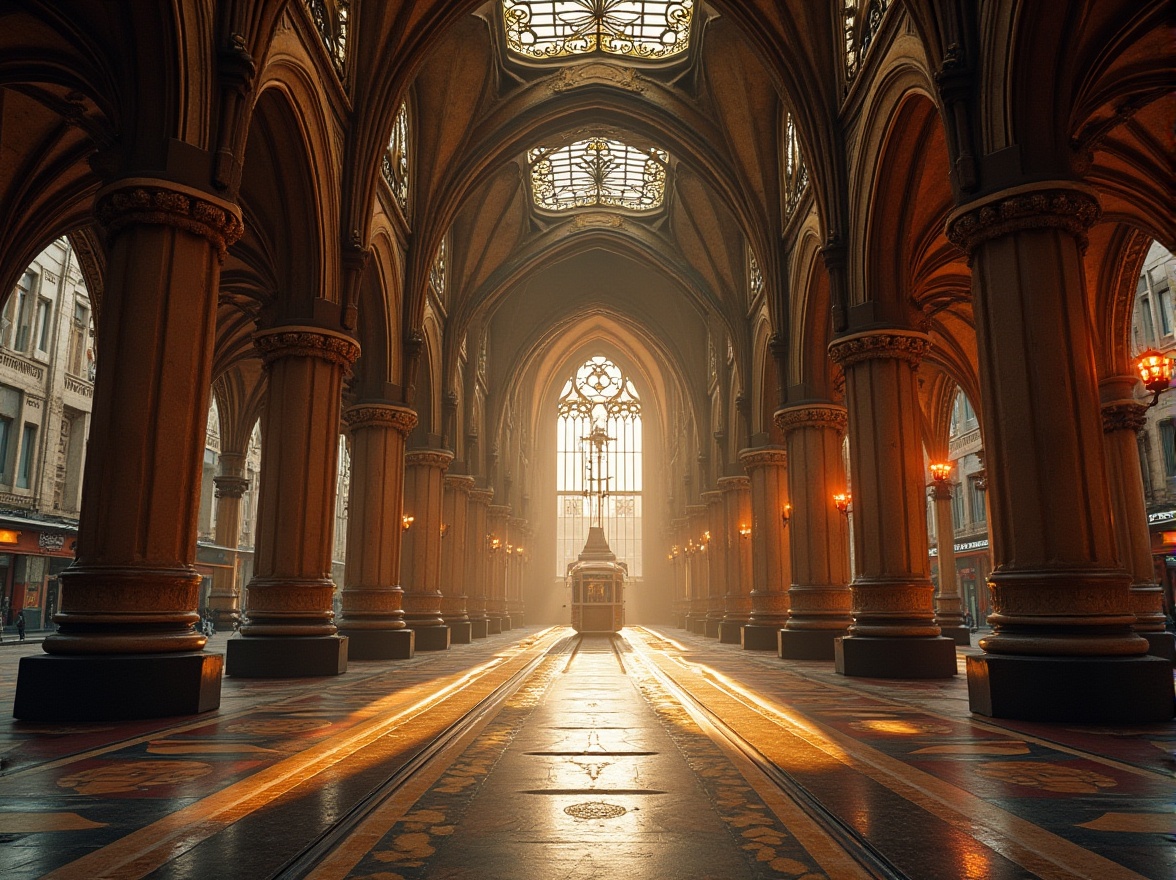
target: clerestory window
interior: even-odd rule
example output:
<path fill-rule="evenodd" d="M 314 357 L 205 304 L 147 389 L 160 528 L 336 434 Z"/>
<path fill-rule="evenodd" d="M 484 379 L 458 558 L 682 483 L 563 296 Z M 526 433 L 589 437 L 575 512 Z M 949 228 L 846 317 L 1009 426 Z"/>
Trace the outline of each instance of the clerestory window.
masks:
<path fill-rule="evenodd" d="M 638 148 L 607 137 L 592 137 L 561 147 L 539 147 L 527 153 L 534 204 L 544 210 L 559 212 L 580 208 L 600 206 L 650 212 L 660 207 L 664 200 L 668 154 L 658 147 Z"/>
<path fill-rule="evenodd" d="M 596 491 L 602 484 L 606 493 L 603 502 L 603 527 L 610 546 L 619 561 L 626 562 L 630 576 L 641 577 L 642 537 L 642 433 L 641 404 L 634 385 L 610 359 L 598 355 L 583 363 L 565 384 L 558 402 L 557 446 L 557 532 L 556 575 L 564 577 L 568 563 L 575 561 L 583 547 L 596 515 Z M 589 437 L 595 427 L 603 427 L 609 440 L 599 461 Z"/>
<path fill-rule="evenodd" d="M 527 58 L 545 60 L 598 53 L 642 59 L 659 60 L 680 54 L 688 48 L 694 0 L 503 0 L 501 5 L 507 45 L 510 50 Z"/>
<path fill-rule="evenodd" d="M 407 102 L 401 105 L 394 121 L 389 143 L 382 162 L 382 173 L 398 202 L 403 213 L 407 215 L 410 190 L 409 119 Z"/>

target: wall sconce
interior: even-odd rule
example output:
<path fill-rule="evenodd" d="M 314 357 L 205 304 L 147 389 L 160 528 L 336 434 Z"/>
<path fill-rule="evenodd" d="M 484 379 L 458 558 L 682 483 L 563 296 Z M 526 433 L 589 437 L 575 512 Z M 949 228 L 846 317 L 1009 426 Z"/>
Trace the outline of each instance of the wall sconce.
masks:
<path fill-rule="evenodd" d="M 680 554 L 680 550 L 679 546 L 675 544 L 671 548 L 671 556 L 676 559 Z"/>
<path fill-rule="evenodd" d="M 494 534 L 487 536 L 487 549 L 492 554 L 497 553 L 501 547 L 501 540 Z"/>
<path fill-rule="evenodd" d="M 711 534 L 708 529 L 707 531 L 704 531 L 701 541 L 702 546 L 706 546 L 710 542 L 711 538 Z"/>
<path fill-rule="evenodd" d="M 1157 351 L 1150 349 L 1141 353 L 1136 362 L 1136 367 L 1141 377 L 1145 389 L 1153 395 L 1148 408 L 1155 406 L 1158 401 L 1160 394 L 1167 390 L 1171 384 L 1173 369 L 1173 358 Z"/>
<path fill-rule="evenodd" d="M 690 538 L 684 548 L 684 552 L 687 557 L 693 557 L 697 551 L 698 547 Z"/>
<path fill-rule="evenodd" d="M 751 526 L 744 523 L 739 525 L 738 531 L 740 538 L 745 540 L 750 538 L 752 531 Z"/>
<path fill-rule="evenodd" d="M 440 526 L 440 535 L 443 540 L 446 537 L 449 530 L 449 523 L 442 523 Z"/>
<path fill-rule="evenodd" d="M 934 483 L 938 485 L 945 485 L 949 478 L 952 467 L 952 464 L 947 462 L 941 462 L 937 463 L 931 463 L 929 467 Z"/>
<path fill-rule="evenodd" d="M 415 517 L 410 515 L 404 514 L 401 519 L 402 523 L 402 530 L 407 531 L 411 527 L 415 520 Z"/>
<path fill-rule="evenodd" d="M 781 512 L 781 520 L 783 528 L 787 528 L 790 522 L 792 509 L 792 505 L 790 503 L 786 503 Z"/>
<path fill-rule="evenodd" d="M 833 501 L 836 508 L 843 516 L 848 516 L 851 502 L 851 495 L 848 493 L 841 493 L 833 495 Z"/>
<path fill-rule="evenodd" d="M 522 546 L 516 546 L 514 550 L 516 556 L 520 558 L 521 561 L 526 562 L 525 551 Z"/>
<path fill-rule="evenodd" d="M 506 546 L 505 551 L 507 555 L 511 555 L 514 551 L 514 546 L 509 543 Z"/>

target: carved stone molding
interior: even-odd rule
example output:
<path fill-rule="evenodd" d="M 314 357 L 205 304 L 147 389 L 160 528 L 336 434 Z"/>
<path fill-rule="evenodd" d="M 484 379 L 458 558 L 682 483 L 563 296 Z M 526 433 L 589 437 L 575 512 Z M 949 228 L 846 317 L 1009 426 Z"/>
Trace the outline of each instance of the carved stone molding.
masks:
<path fill-rule="evenodd" d="M 786 408 L 776 411 L 773 418 L 777 427 L 785 434 L 800 428 L 825 428 L 834 430 L 843 436 L 846 432 L 848 420 L 846 407 L 830 404 L 813 404 Z"/>
<path fill-rule="evenodd" d="M 748 449 L 739 453 L 739 460 L 746 470 L 751 470 L 758 467 L 774 466 L 783 467 L 787 465 L 787 453 L 782 447 L 764 447 L 755 449 Z"/>
<path fill-rule="evenodd" d="M 218 257 L 223 261 L 227 248 L 238 240 L 245 231 L 239 208 L 209 194 L 174 183 L 150 179 L 127 179 L 101 190 L 96 197 L 94 214 L 112 237 L 127 227 L 140 224 L 168 225 L 204 237 L 217 248 Z"/>
<path fill-rule="evenodd" d="M 350 430 L 368 427 L 391 427 L 403 436 L 407 436 L 417 424 L 418 418 L 416 412 L 408 408 L 389 404 L 358 404 L 345 410 L 342 415 L 343 420 Z"/>
<path fill-rule="evenodd" d="M 575 229 L 594 228 L 599 228 L 603 227 L 620 229 L 625 227 L 624 219 L 617 214 L 605 212 L 590 212 L 577 215 L 571 222 L 571 227 Z"/>
<path fill-rule="evenodd" d="M 443 479 L 443 484 L 445 488 L 449 488 L 466 495 L 470 495 L 474 489 L 475 483 L 475 479 L 471 476 L 460 474 L 447 474 Z"/>
<path fill-rule="evenodd" d="M 1086 191 L 1068 186 L 1056 184 L 1049 188 L 1028 187 L 1021 191 L 1007 191 L 976 207 L 966 206 L 948 218 L 946 232 L 948 239 L 970 255 L 978 245 L 995 238 L 1028 229 L 1054 228 L 1065 230 L 1077 238 L 1084 253 L 1087 245 L 1086 231 L 1098 220 L 1101 210 L 1097 199 Z"/>
<path fill-rule="evenodd" d="M 1133 401 L 1117 401 L 1101 406 L 1103 432 L 1108 433 L 1123 430 L 1129 430 L 1137 433 L 1145 427 L 1146 421 L 1147 405 Z"/>
<path fill-rule="evenodd" d="M 405 453 L 405 465 L 410 466 L 420 466 L 446 469 L 454 458 L 453 453 L 443 450 L 431 450 L 417 449 Z"/>
<path fill-rule="evenodd" d="M 724 476 L 715 481 L 719 490 L 725 492 L 733 491 L 750 488 L 750 478 L 746 476 Z"/>
<path fill-rule="evenodd" d="M 557 94 L 568 90 L 587 85 L 608 85 L 638 93 L 644 92 L 645 85 L 641 76 L 633 68 L 601 62 L 595 62 L 581 65 L 562 67 L 547 85 L 550 91 Z"/>
<path fill-rule="evenodd" d="M 837 339 L 830 343 L 828 351 L 831 359 L 843 368 L 871 359 L 895 359 L 904 361 L 916 367 L 931 346 L 930 338 L 925 333 L 896 329 L 888 329 L 854 334 Z"/>
<path fill-rule="evenodd" d="M 253 337 L 255 346 L 267 366 L 276 360 L 287 357 L 318 358 L 343 367 L 346 372 L 360 355 L 360 347 L 356 341 L 345 334 L 314 327 L 290 326 L 257 332 Z"/>
<path fill-rule="evenodd" d="M 248 478 L 235 476 L 214 476 L 213 480 L 215 489 L 214 493 L 216 498 L 241 498 L 247 490 L 250 482 Z"/>

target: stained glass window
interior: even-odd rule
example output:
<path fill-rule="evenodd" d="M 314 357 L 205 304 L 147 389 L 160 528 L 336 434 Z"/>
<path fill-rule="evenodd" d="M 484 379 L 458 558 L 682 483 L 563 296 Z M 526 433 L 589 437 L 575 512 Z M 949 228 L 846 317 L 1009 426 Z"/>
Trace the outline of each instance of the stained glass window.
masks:
<path fill-rule="evenodd" d="M 395 119 L 388 147 L 382 163 L 382 173 L 403 211 L 407 213 L 409 193 L 410 166 L 409 161 L 409 131 L 407 103 L 403 103 Z"/>
<path fill-rule="evenodd" d="M 884 16 L 890 5 L 889 0 L 845 0 L 844 13 L 845 58 L 846 76 L 847 80 L 852 80 L 856 75 L 880 27 Z"/>
<path fill-rule="evenodd" d="M 533 199 L 538 207 L 551 211 L 564 211 L 580 207 L 605 206 L 640 211 L 654 210 L 663 204 L 668 153 L 656 147 L 638 148 L 604 137 L 593 137 L 558 148 L 542 147 L 528 151 Z"/>
<path fill-rule="evenodd" d="M 598 355 L 583 363 L 564 385 L 558 404 L 557 449 L 557 576 L 564 577 L 567 564 L 576 560 L 587 538 L 588 530 L 598 512 L 602 512 L 605 534 L 618 560 L 626 563 L 631 576 L 641 577 L 642 533 L 642 437 L 641 404 L 633 384 L 611 360 Z M 605 428 L 609 440 L 602 458 L 597 462 L 589 434 L 598 426 Z M 606 490 L 602 511 L 598 511 L 595 490 L 601 479 Z"/>
<path fill-rule="evenodd" d="M 763 288 L 763 275 L 753 250 L 749 245 L 747 249 L 748 296 L 750 301 L 754 301 Z"/>
<path fill-rule="evenodd" d="M 311 16 L 330 55 L 337 72 L 342 76 L 346 65 L 349 33 L 349 0 L 306 0 Z"/>
<path fill-rule="evenodd" d="M 508 47 L 517 54 L 536 59 L 551 59 L 597 52 L 644 59 L 662 59 L 684 52 L 688 47 L 694 0 L 502 0 L 503 19 Z"/>
<path fill-rule="evenodd" d="M 447 276 L 447 235 L 441 242 L 436 253 L 429 275 L 429 283 L 440 301 L 445 302 Z"/>
<path fill-rule="evenodd" d="M 790 111 L 786 116 L 785 125 L 784 187 L 786 216 L 791 216 L 795 211 L 808 185 L 809 177 L 807 168 L 802 155 L 794 119 Z"/>

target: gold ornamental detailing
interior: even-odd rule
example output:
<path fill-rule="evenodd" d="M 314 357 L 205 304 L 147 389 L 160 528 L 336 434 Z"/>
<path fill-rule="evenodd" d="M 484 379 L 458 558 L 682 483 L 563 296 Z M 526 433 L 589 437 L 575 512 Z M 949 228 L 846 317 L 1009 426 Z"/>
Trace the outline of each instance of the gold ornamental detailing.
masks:
<path fill-rule="evenodd" d="M 405 407 L 381 404 L 360 404 L 347 408 L 342 415 L 343 420 L 350 430 L 368 427 L 391 427 L 403 436 L 407 436 L 416 426 L 418 419 L 416 412 Z"/>
<path fill-rule="evenodd" d="M 409 466 L 417 466 L 434 467 L 442 469 L 446 469 L 453 460 L 453 453 L 442 450 L 413 450 L 405 453 L 405 464 Z"/>
<path fill-rule="evenodd" d="M 1086 232 L 1098 219 L 1102 211 L 1096 198 L 1082 189 L 1068 188 L 1030 189 L 1023 192 L 1012 192 L 994 198 L 978 207 L 965 207 L 948 218 L 946 233 L 949 240 L 970 255 L 978 245 L 995 238 L 1023 230 L 1049 228 L 1061 229 L 1076 236 L 1084 253 L 1087 245 Z"/>
<path fill-rule="evenodd" d="M 151 224 L 171 226 L 205 238 L 217 248 L 218 258 L 223 262 L 226 250 L 244 234 L 244 227 L 239 210 L 234 206 L 209 194 L 174 183 L 147 179 L 123 180 L 97 194 L 93 213 L 112 238 L 125 227 L 141 224 Z"/>
<path fill-rule="evenodd" d="M 898 359 L 917 367 L 932 344 L 927 335 L 919 332 L 892 329 L 881 331 L 869 331 L 840 338 L 830 343 L 828 351 L 831 359 L 844 368 L 870 359 Z"/>
<path fill-rule="evenodd" d="M 617 214 L 600 212 L 593 212 L 576 215 L 570 226 L 575 229 L 596 228 L 614 228 L 619 229 L 624 228 L 624 218 Z"/>
<path fill-rule="evenodd" d="M 354 339 L 342 333 L 313 327 L 292 326 L 257 332 L 253 337 L 255 346 L 267 366 L 278 359 L 290 357 L 318 358 L 342 367 L 347 372 L 360 354 L 360 347 Z"/>
<path fill-rule="evenodd" d="M 1103 406 L 1101 410 L 1103 431 L 1107 433 L 1123 430 L 1129 430 L 1137 433 L 1145 427 L 1146 421 L 1147 405 L 1133 401 L 1117 401 Z"/>
<path fill-rule="evenodd" d="M 784 467 L 787 463 L 787 453 L 782 447 L 766 447 L 755 449 L 749 449 L 742 451 L 739 455 L 739 460 L 746 470 L 751 470 L 760 467 L 773 466 Z"/>
<path fill-rule="evenodd" d="M 842 436 L 846 433 L 848 420 L 846 407 L 834 405 L 804 405 L 776 411 L 773 417 L 777 427 L 785 434 L 800 428 L 825 428 L 834 430 Z"/>
<path fill-rule="evenodd" d="M 586 85 L 607 85 L 642 94 L 645 90 L 644 80 L 634 68 L 598 62 L 581 65 L 561 67 L 558 73 L 548 82 L 548 87 L 551 92 L 557 94 Z"/>

